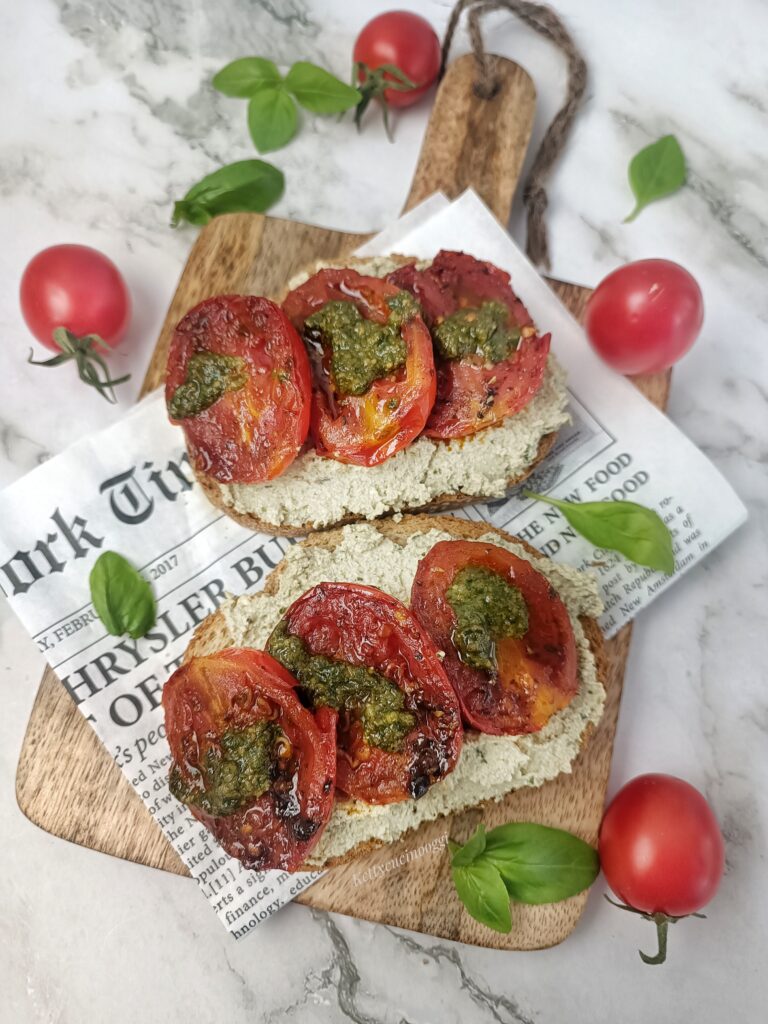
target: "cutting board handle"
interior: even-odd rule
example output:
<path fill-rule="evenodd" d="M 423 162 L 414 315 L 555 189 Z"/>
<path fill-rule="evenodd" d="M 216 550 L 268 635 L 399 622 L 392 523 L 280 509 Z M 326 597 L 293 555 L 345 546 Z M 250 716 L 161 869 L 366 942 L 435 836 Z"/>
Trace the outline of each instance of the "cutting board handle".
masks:
<path fill-rule="evenodd" d="M 409 195 L 404 210 L 409 210 L 436 191 L 442 191 L 450 200 L 473 187 L 503 225 L 508 221 L 532 129 L 535 109 L 535 88 L 529 75 L 518 65 L 497 56 L 495 70 L 501 87 L 491 99 L 483 99 L 476 95 L 473 88 L 476 69 L 474 55 L 468 54 L 459 58 L 450 65 L 438 89 Z"/>

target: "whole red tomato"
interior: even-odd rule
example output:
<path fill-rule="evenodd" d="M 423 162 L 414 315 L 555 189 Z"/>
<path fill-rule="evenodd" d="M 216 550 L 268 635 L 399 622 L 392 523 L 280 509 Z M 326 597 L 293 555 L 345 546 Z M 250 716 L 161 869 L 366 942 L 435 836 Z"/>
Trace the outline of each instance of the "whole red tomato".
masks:
<path fill-rule="evenodd" d="M 419 15 L 405 11 L 390 11 L 377 16 L 365 25 L 354 44 L 353 57 L 356 65 L 365 65 L 359 69 L 360 82 L 365 84 L 371 74 L 384 65 L 391 65 L 399 69 L 417 88 L 410 89 L 384 88 L 381 82 L 375 92 L 383 97 L 386 104 L 394 108 L 406 107 L 415 103 L 430 87 L 437 77 L 441 59 L 439 39 L 429 22 Z M 396 80 L 390 71 L 384 71 L 384 82 Z"/>
<path fill-rule="evenodd" d="M 37 254 L 26 267 L 21 280 L 20 295 L 22 314 L 32 334 L 44 345 L 56 351 L 60 348 L 52 336 L 55 328 L 64 327 L 78 337 L 97 335 L 112 347 L 122 339 L 130 319 L 131 306 L 129 293 L 120 272 L 108 257 L 90 247 L 74 244 L 63 244 L 50 247 Z"/>
<path fill-rule="evenodd" d="M 668 923 L 698 911 L 713 899 L 724 871 L 724 843 L 717 821 L 710 806 L 698 790 L 677 777 L 661 774 L 646 774 L 633 779 L 618 792 L 605 812 L 599 835 L 599 853 L 603 872 L 610 886 L 627 907 L 655 920 L 659 930 L 660 950 L 655 958 L 640 954 L 646 962 L 659 963 L 664 959 Z"/>
<path fill-rule="evenodd" d="M 647 259 L 627 264 L 608 275 L 597 287 L 588 301 L 585 317 L 585 329 L 591 345 L 609 366 L 623 374 L 655 373 L 670 367 L 688 351 L 696 339 L 702 326 L 704 312 L 702 294 L 696 280 L 680 265 L 664 259 Z"/>

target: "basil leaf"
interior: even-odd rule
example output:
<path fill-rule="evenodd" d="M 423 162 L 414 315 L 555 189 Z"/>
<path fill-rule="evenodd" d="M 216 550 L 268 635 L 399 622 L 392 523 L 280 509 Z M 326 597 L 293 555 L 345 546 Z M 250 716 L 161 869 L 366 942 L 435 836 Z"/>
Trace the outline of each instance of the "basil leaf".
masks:
<path fill-rule="evenodd" d="M 462 846 L 456 847 L 454 853 L 452 850 L 452 865 L 457 867 L 471 864 L 483 851 L 485 847 L 485 828 L 484 824 L 480 823 L 472 837 Z"/>
<path fill-rule="evenodd" d="M 176 227 L 180 223 L 185 221 L 195 226 L 203 226 L 209 222 L 212 218 L 213 214 L 209 212 L 205 205 L 197 203 L 190 203 L 183 200 L 175 201 L 172 217 L 171 226 Z"/>
<path fill-rule="evenodd" d="M 265 87 L 250 99 L 248 107 L 248 126 L 253 141 L 258 151 L 263 153 L 279 149 L 292 139 L 297 129 L 297 112 L 294 100 L 283 87 Z"/>
<path fill-rule="evenodd" d="M 274 62 L 260 57 L 246 57 L 234 61 L 224 67 L 213 77 L 212 82 L 213 87 L 222 93 L 230 97 L 249 98 L 265 86 L 274 86 L 279 84 L 282 80 L 280 72 Z"/>
<path fill-rule="evenodd" d="M 226 165 L 206 176 L 188 190 L 183 201 L 205 201 L 214 195 L 222 194 L 240 188 L 263 183 L 267 183 L 273 186 L 279 182 L 282 187 L 283 174 L 271 164 L 257 159 L 249 159 Z"/>
<path fill-rule="evenodd" d="M 553 903 L 577 894 L 590 886 L 597 876 L 600 866 L 597 852 L 592 846 L 566 831 L 532 823 L 511 823 L 493 829 L 486 835 L 486 845 L 481 859 L 489 862 L 500 874 L 510 898 L 526 904 Z"/>
<path fill-rule="evenodd" d="M 566 502 L 526 490 L 524 494 L 530 498 L 547 503 L 561 510 L 563 516 L 578 533 L 597 546 L 617 551 L 633 562 L 672 575 L 675 565 L 671 534 L 659 515 L 649 508 L 629 501 Z"/>
<path fill-rule="evenodd" d="M 625 223 L 634 220 L 644 207 L 650 203 L 673 193 L 682 187 L 686 181 L 686 168 L 684 154 L 675 136 L 667 135 L 639 151 L 630 162 L 628 174 L 631 187 L 636 199 L 636 207 L 625 219 Z"/>
<path fill-rule="evenodd" d="M 124 557 L 112 551 L 106 551 L 100 555 L 94 564 L 89 577 L 91 597 L 95 610 L 110 635 L 121 636 L 127 632 L 133 638 L 143 637 L 156 622 L 156 604 L 150 585 L 130 564 Z"/>
<path fill-rule="evenodd" d="M 341 81 L 324 69 L 305 61 L 299 61 L 292 66 L 285 79 L 285 85 L 303 107 L 316 114 L 328 114 L 339 113 L 356 106 L 361 101 L 361 93 L 355 88 Z"/>
<path fill-rule="evenodd" d="M 281 196 L 284 186 L 284 177 L 279 169 L 268 163 L 255 159 L 241 161 L 225 166 L 205 177 L 191 188 L 183 198 L 175 203 L 172 220 L 174 226 L 185 220 L 196 225 L 203 225 L 216 215 L 233 212 L 263 212 L 275 203 Z"/>
<path fill-rule="evenodd" d="M 471 916 L 485 925 L 499 932 L 509 933 L 512 926 L 509 899 L 505 885 L 497 869 L 487 861 L 480 859 L 467 866 L 452 866 L 451 871 L 453 880 L 458 896 Z"/>

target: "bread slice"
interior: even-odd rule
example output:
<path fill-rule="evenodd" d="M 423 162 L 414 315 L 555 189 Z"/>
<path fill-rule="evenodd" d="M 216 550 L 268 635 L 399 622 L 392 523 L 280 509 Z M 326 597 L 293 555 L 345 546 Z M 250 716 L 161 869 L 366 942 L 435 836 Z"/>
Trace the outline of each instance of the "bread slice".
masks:
<path fill-rule="evenodd" d="M 554 356 L 550 356 L 544 382 L 534 399 L 521 412 L 470 437 L 453 442 L 419 437 L 410 446 L 376 467 L 350 466 L 318 457 L 311 448 L 304 450 L 286 471 L 273 481 L 257 484 L 223 484 L 197 468 L 194 472 L 208 500 L 242 525 L 259 532 L 276 535 L 295 536 L 401 512 L 436 512 L 497 498 L 527 478 L 551 450 L 560 427 L 570 421 L 565 376 Z M 347 266 L 372 276 L 384 276 L 405 263 L 415 262 L 413 257 L 395 255 L 385 257 L 349 258 L 343 261 L 319 261 L 291 280 L 278 301 L 322 267 Z"/>
<path fill-rule="evenodd" d="M 425 822 L 500 798 L 517 788 L 540 784 L 568 770 L 601 716 L 604 703 L 605 658 L 600 630 L 595 619 L 601 608 L 594 577 L 551 562 L 520 539 L 491 526 L 447 516 L 418 515 L 380 521 L 314 534 L 293 547 L 269 577 L 262 592 L 230 599 L 196 629 L 183 660 L 234 646 L 263 646 L 271 629 L 288 604 L 316 582 L 345 579 L 377 586 L 406 602 L 417 560 L 440 538 L 482 539 L 506 546 L 534 562 L 563 597 L 574 627 L 579 654 L 579 692 L 568 707 L 555 714 L 541 732 L 518 737 L 490 737 L 469 730 L 455 771 L 435 785 L 419 800 L 376 807 L 338 797 L 330 821 L 304 868 L 316 871 L 357 857 L 371 849 L 393 841 Z M 395 557 L 396 548 L 409 551 L 407 565 L 400 566 Z"/>

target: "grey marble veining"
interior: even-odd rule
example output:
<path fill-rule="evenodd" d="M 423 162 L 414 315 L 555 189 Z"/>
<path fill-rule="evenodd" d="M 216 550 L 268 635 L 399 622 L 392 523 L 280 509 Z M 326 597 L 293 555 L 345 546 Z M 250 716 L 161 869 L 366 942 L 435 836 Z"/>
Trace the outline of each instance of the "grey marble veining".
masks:
<path fill-rule="evenodd" d="M 702 6 L 699 0 L 604 4 L 594 0 L 557 0 L 591 67 L 587 102 L 549 186 L 553 274 L 590 285 L 625 260 L 660 255 L 685 264 L 702 283 L 707 311 L 703 337 L 676 369 L 669 413 L 730 479 L 752 512 L 749 524 L 645 612 L 634 629 L 610 788 L 645 770 L 671 771 L 702 787 L 718 813 L 727 841 L 727 874 L 706 921 L 682 921 L 671 930 L 669 963 L 659 970 L 642 966 L 635 949 L 654 946 L 649 926 L 604 905 L 602 880 L 595 885 L 579 928 L 563 946 L 533 954 L 501 954 L 290 906 L 240 944 L 229 938 L 191 882 L 95 854 L 47 836 L 21 817 L 12 794 L 15 764 L 43 661 L 6 606 L 0 607 L 0 662 L 4 699 L 0 727 L 0 874 L 5 886 L 0 928 L 1 1019 L 15 1024 L 152 1021 L 351 1022 L 358 1024 L 522 1024 L 758 1021 L 764 1016 L 768 889 L 765 875 L 768 703 L 765 685 L 768 540 L 768 202 L 764 169 L 768 160 L 768 96 L 763 39 L 768 38 L 768 6 L 756 0 Z M 195 231 L 167 227 L 173 200 L 216 165 L 251 156 L 243 103 L 214 93 L 208 79 L 226 61 L 251 53 L 268 54 L 282 64 L 313 58 L 345 76 L 354 33 L 385 0 L 219 0 L 30 0 L 0 5 L 0 27 L 8 46 L 0 70 L 4 106 L 0 137 L 0 389 L 0 484 L 10 481 L 77 438 L 114 420 L 133 398 Z M 136 306 L 130 333 L 112 365 L 135 376 L 116 409 L 77 387 L 70 377 L 26 365 L 29 338 L 17 310 L 20 269 L 38 249 L 58 241 L 88 242 L 108 252 L 125 272 Z M 349 119 L 305 117 L 295 142 L 269 158 L 285 171 L 287 187 L 276 214 L 357 231 L 377 228 L 396 215 L 407 193 L 429 108 L 426 103 L 396 121 L 397 144 L 390 146 L 373 112 L 360 136 Z M 633 201 L 626 183 L 627 162 L 640 146 L 668 131 L 678 134 L 691 167 L 688 188 L 623 225 Z M 549 45 L 510 19 L 494 13 L 489 30 L 494 48 L 529 69 L 538 89 L 535 141 L 562 100 L 562 61 Z M 424 11 L 440 30 L 449 15 L 450 0 L 398 3 Z M 522 242 L 525 222 L 517 200 L 510 230 Z"/>

